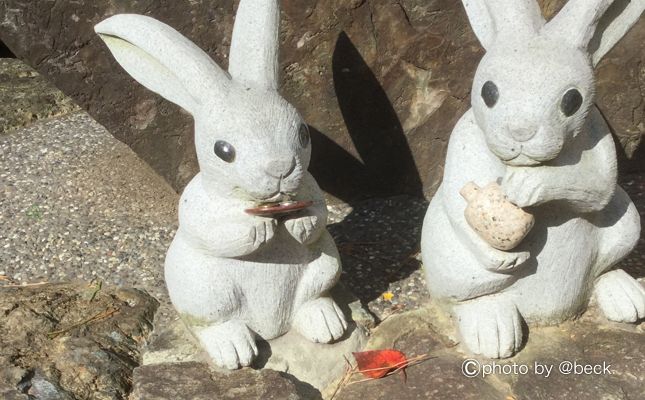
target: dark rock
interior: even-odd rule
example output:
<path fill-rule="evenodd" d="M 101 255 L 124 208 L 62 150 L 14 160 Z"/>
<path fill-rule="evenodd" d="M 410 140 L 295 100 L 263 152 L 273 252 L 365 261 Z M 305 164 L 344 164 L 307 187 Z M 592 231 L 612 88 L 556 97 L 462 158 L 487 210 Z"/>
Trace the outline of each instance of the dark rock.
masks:
<path fill-rule="evenodd" d="M 297 106 L 312 127 L 314 153 L 311 170 L 328 193 L 347 201 L 375 195 L 411 194 L 417 196 L 432 194 L 440 181 L 448 137 L 456 121 L 468 107 L 472 75 L 483 52 L 471 31 L 460 2 L 449 0 L 406 0 L 387 2 L 373 0 L 345 1 L 304 0 L 296 2 L 283 2 L 282 48 L 283 94 Z M 151 15 L 175 27 L 225 67 L 236 0 L 176 1 L 104 1 L 43 0 L 38 2 L 7 0 L 0 4 L 0 37 L 17 56 L 28 62 L 86 109 L 115 136 L 129 145 L 177 189 L 181 189 L 196 171 L 191 117 L 135 83 L 116 63 L 92 30 L 93 25 L 110 15 L 127 12 Z M 601 109 L 629 155 L 633 154 L 643 132 L 644 116 L 642 65 L 645 54 L 645 23 L 644 19 L 606 58 L 598 69 L 598 99 Z M 541 0 L 549 16 L 560 7 L 564 0 Z M 638 168 L 637 163 L 628 163 L 627 168 Z"/>
<path fill-rule="evenodd" d="M 299 389 L 294 382 L 276 371 L 267 370 L 257 371 L 250 369 L 243 369 L 226 374 L 222 373 L 213 373 L 205 363 L 192 362 L 168 363 L 142 366 L 135 369 L 133 380 L 133 390 L 130 400 L 211 400 L 215 399 L 248 400 L 262 399 L 271 400 L 284 400 L 315 399 L 315 397 L 304 397 L 299 393 Z"/>
<path fill-rule="evenodd" d="M 0 393 L 4 396 L 28 395 L 38 399 L 64 400 L 85 398 L 102 399 L 124 399 L 130 390 L 132 370 L 139 364 L 140 350 L 152 328 L 152 320 L 158 304 L 156 300 L 145 293 L 134 289 L 113 289 L 81 284 L 38 284 L 25 286 L 0 286 L 0 367 Z"/>

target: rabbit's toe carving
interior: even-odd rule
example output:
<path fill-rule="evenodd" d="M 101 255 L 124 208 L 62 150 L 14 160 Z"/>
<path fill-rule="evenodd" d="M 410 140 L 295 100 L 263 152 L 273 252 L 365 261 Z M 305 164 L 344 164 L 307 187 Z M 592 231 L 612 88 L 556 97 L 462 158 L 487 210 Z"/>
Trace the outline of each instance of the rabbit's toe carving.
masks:
<path fill-rule="evenodd" d="M 252 242 L 252 247 L 256 249 L 273 238 L 277 224 L 277 220 L 272 218 L 266 218 L 258 217 L 257 216 L 258 220 L 255 224 L 251 230 L 249 238 Z"/>
<path fill-rule="evenodd" d="M 645 318 L 645 289 L 639 282 L 622 270 L 615 270 L 604 274 L 596 281 L 595 292 L 596 298 L 599 305 L 605 316 L 612 321 L 628 323 L 633 323 Z"/>
<path fill-rule="evenodd" d="M 317 229 L 318 225 L 318 216 L 306 216 L 298 218 L 290 219 L 285 222 L 285 226 L 289 233 L 300 243 L 304 244 L 308 243 L 313 239 L 314 233 Z"/>
<path fill-rule="evenodd" d="M 340 338 L 347 328 L 347 324 L 343 312 L 331 298 L 327 297 L 322 297 L 311 301 L 302 305 L 295 317 L 294 325 L 301 334 L 312 342 L 321 343 L 328 343 Z"/>
<path fill-rule="evenodd" d="M 502 273 L 511 271 L 521 266 L 529 259 L 530 255 L 529 251 L 515 252 L 508 252 L 491 248 L 487 249 L 489 253 L 484 267 L 489 271 Z"/>
<path fill-rule="evenodd" d="M 491 358 L 506 358 L 512 356 L 519 350 L 522 344 L 522 334 L 521 317 L 515 305 L 511 302 L 502 298 L 490 297 L 484 297 L 461 304 L 454 309 L 457 317 L 461 336 L 464 343 L 469 350 L 476 354 Z"/>
<path fill-rule="evenodd" d="M 250 365 L 258 353 L 254 335 L 246 325 L 239 321 L 229 321 L 220 325 L 212 326 L 201 330 L 197 335 L 202 345 L 206 350 L 209 355 L 219 367 L 230 369 L 236 369 Z"/>

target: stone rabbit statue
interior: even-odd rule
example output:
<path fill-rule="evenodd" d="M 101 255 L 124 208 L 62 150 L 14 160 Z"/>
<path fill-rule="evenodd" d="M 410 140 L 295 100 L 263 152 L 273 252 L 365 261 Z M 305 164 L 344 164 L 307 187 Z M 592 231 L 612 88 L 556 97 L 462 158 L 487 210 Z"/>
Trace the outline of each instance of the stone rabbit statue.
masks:
<path fill-rule="evenodd" d="M 594 293 L 601 310 L 608 319 L 621 322 L 634 322 L 645 317 L 645 289 L 633 278 L 614 266 L 634 248 L 640 236 L 640 217 L 628 196 L 617 184 L 616 151 L 608 127 L 594 104 L 594 67 L 638 19 L 645 8 L 645 0 L 570 0 L 552 21 L 545 22 L 536 0 L 462 0 L 472 27 L 486 52 L 477 69 L 472 88 L 472 107 L 457 123 L 450 138 L 443 181 L 429 207 L 424 221 L 421 246 L 427 284 L 432 295 L 451 305 L 464 344 L 471 352 L 493 358 L 510 357 L 523 345 L 523 320 L 530 324 L 554 324 L 580 314 Z M 464 219 L 465 202 L 459 191 L 470 181 L 481 187 L 497 181 L 511 202 L 530 211 L 535 219 L 534 226 L 523 241 L 511 251 L 496 250 L 476 234 Z"/>
<path fill-rule="evenodd" d="M 256 339 L 270 340 L 287 332 L 292 326 L 312 342 L 331 342 L 341 337 L 347 327 L 344 315 L 328 294 L 339 278 L 341 269 L 337 249 L 326 228 L 327 210 L 322 192 L 307 170 L 311 153 L 309 131 L 298 112 L 278 92 L 279 4 L 278 0 L 242 0 L 237 11 L 231 45 L 228 72 L 222 69 L 194 44 L 170 27 L 154 19 L 139 15 L 116 15 L 98 24 L 95 29 L 123 68 L 144 86 L 182 107 L 194 117 L 196 148 L 200 171 L 183 191 L 179 206 L 179 229 L 166 256 L 165 277 L 172 303 L 216 364 L 231 369 L 250 365 L 257 354 Z M 282 215 L 253 215 L 244 211 L 261 205 L 286 200 L 313 203 L 309 208 Z"/>

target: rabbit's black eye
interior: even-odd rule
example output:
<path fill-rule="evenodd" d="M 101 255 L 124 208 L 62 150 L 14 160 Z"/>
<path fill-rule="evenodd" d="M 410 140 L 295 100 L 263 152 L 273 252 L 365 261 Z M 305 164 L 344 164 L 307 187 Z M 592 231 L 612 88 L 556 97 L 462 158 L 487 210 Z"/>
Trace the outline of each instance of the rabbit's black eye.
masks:
<path fill-rule="evenodd" d="M 496 85 L 491 81 L 486 81 L 482 87 L 481 91 L 481 95 L 487 107 L 491 108 L 497 103 L 499 96 L 499 91 Z"/>
<path fill-rule="evenodd" d="M 303 124 L 301 124 L 299 128 L 298 137 L 299 142 L 302 148 L 306 148 L 309 144 L 310 140 L 310 134 L 307 125 Z"/>
<path fill-rule="evenodd" d="M 583 101 L 583 97 L 577 89 L 569 89 L 564 95 L 562 99 L 560 107 L 562 112 L 565 116 L 569 117 L 575 114 L 579 110 L 581 106 Z"/>
<path fill-rule="evenodd" d="M 219 140 L 215 142 L 214 151 L 217 157 L 228 163 L 232 163 L 235 158 L 235 149 L 232 145 L 225 141 Z"/>

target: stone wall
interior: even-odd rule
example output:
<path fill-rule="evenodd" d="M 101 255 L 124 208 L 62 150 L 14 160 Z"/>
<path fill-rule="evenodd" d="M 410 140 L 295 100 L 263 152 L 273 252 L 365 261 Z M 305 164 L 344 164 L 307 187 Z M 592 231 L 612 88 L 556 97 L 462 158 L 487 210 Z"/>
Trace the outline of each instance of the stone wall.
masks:
<path fill-rule="evenodd" d="M 293 102 L 312 126 L 314 151 L 311 170 L 327 192 L 343 200 L 350 201 L 365 197 L 399 194 L 431 196 L 442 178 L 442 167 L 449 135 L 456 121 L 468 107 L 471 78 L 483 51 L 472 33 L 460 2 L 453 0 L 300 0 L 282 2 L 282 48 L 283 94 Z M 225 67 L 236 0 L 41 0 L 37 2 L 21 0 L 5 0 L 0 5 L 0 37 L 13 53 L 33 66 L 82 106 L 119 139 L 130 146 L 179 191 L 197 170 L 193 146 L 192 121 L 189 115 L 135 83 L 115 62 L 93 31 L 92 26 L 109 15 L 125 12 L 147 14 L 173 26 L 200 46 L 218 62 Z M 623 147 L 622 155 L 633 156 L 645 128 L 645 66 L 645 21 L 644 17 L 622 42 L 610 53 L 598 68 L 598 103 Z M 541 0 L 545 14 L 550 15 L 560 7 L 564 0 Z M 625 161 L 622 168 L 643 170 L 637 161 Z"/>

